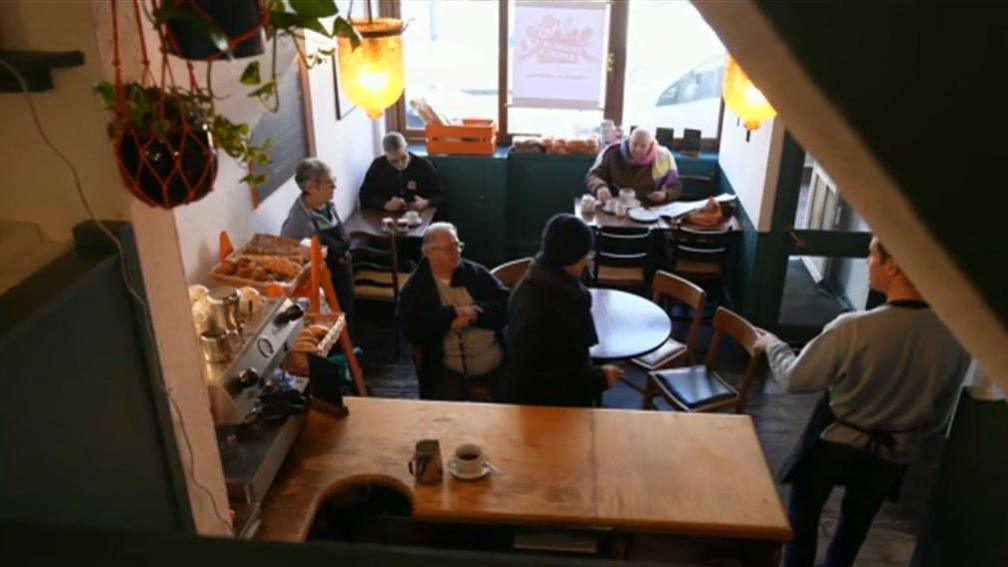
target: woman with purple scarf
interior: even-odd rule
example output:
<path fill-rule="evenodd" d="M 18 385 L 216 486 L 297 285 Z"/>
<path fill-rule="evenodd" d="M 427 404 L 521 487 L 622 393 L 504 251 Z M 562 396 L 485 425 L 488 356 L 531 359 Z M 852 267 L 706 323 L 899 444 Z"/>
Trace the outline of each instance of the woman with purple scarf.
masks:
<path fill-rule="evenodd" d="M 681 194 L 681 187 L 675 161 L 670 151 L 656 142 L 651 132 L 643 128 L 636 128 L 628 139 L 610 145 L 602 150 L 586 177 L 587 190 L 603 203 L 609 200 L 622 188 L 631 188 L 635 190 L 637 199 L 642 202 L 661 203 L 673 200 Z"/>

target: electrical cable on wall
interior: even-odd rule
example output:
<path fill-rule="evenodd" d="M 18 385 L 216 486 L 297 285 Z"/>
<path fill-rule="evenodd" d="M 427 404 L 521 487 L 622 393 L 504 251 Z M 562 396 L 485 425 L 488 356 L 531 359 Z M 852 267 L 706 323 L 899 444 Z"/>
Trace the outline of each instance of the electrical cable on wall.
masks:
<path fill-rule="evenodd" d="M 156 345 L 153 336 L 148 304 L 133 286 L 128 274 L 123 246 L 119 240 L 98 218 L 88 202 L 83 190 L 78 171 L 64 153 L 59 150 L 46 134 L 24 78 L 13 65 L 0 56 L 0 65 L 12 74 L 19 83 L 37 130 L 42 140 L 70 170 L 78 197 L 88 216 L 116 247 L 119 258 L 120 275 L 129 293 L 139 306 L 143 324 L 143 333 L 152 345 Z M 167 397 L 181 431 L 187 452 L 189 468 L 189 478 L 193 484 L 205 492 L 210 501 L 215 515 L 224 525 L 228 533 L 232 532 L 231 522 L 220 511 L 212 491 L 195 477 L 195 458 L 192 445 L 180 407 L 171 392 L 162 381 L 157 384 Z"/>

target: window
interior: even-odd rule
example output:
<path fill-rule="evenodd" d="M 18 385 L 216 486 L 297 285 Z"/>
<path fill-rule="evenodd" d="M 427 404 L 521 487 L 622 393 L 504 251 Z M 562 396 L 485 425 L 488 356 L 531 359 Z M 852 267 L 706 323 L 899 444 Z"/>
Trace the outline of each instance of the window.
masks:
<path fill-rule="evenodd" d="M 629 18 L 626 48 L 627 52 L 623 110 L 624 124 L 654 127 L 674 128 L 680 138 L 685 128 L 700 129 L 702 138 L 716 138 L 720 119 L 722 82 L 727 51 L 715 34 L 689 2 L 632 2 L 629 6 Z"/>
<path fill-rule="evenodd" d="M 535 134 L 569 136 L 598 131 L 602 118 L 610 118 L 628 130 L 628 126 L 671 127 L 680 140 L 685 128 L 701 129 L 705 148 L 716 147 L 722 108 L 720 96 L 726 50 L 690 2 L 657 0 L 638 2 L 587 0 L 580 2 L 605 6 L 604 56 L 602 82 L 602 108 L 537 108 L 512 104 L 514 76 L 511 58 L 521 39 L 515 29 L 516 0 L 454 0 L 437 2 L 381 2 L 382 12 L 410 22 L 404 36 L 406 86 L 404 98 L 388 114 L 388 128 L 404 132 L 411 141 L 422 141 L 424 122 L 406 102 L 423 96 L 439 113 L 451 118 L 473 117 L 496 118 L 501 129 L 500 143 L 509 144 L 511 134 Z"/>
<path fill-rule="evenodd" d="M 408 1 L 401 4 L 401 18 L 409 24 L 404 34 L 405 91 L 406 130 L 421 129 L 425 126 L 424 120 L 409 106 L 408 102 L 420 98 L 426 99 L 435 110 L 452 118 L 473 117 L 496 117 L 498 105 L 497 33 L 498 5 L 491 1 L 456 1 L 446 2 L 426 2 Z"/>

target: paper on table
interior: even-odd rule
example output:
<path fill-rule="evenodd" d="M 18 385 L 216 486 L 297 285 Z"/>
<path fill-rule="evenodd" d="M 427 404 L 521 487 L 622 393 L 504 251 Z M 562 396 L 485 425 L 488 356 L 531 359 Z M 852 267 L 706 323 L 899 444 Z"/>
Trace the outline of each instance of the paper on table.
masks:
<path fill-rule="evenodd" d="M 700 209 L 707 203 L 707 199 L 693 201 L 681 201 L 669 203 L 661 206 L 651 208 L 651 210 L 664 217 L 676 218 L 694 210 Z M 736 195 L 724 193 L 713 198 L 720 203 L 735 201 Z"/>

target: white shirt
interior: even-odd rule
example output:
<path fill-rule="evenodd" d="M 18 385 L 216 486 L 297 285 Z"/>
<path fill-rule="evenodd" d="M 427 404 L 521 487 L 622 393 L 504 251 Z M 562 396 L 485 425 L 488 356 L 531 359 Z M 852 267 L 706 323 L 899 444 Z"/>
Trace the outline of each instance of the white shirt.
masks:
<path fill-rule="evenodd" d="M 503 350 L 497 339 L 496 333 L 492 330 L 471 325 L 459 333 L 449 330 L 444 339 L 444 365 L 452 371 L 469 376 L 479 376 L 492 371 L 499 366 L 503 359 Z M 442 305 L 460 307 L 474 304 L 473 299 L 464 286 L 451 287 L 447 281 L 434 277 Z"/>

